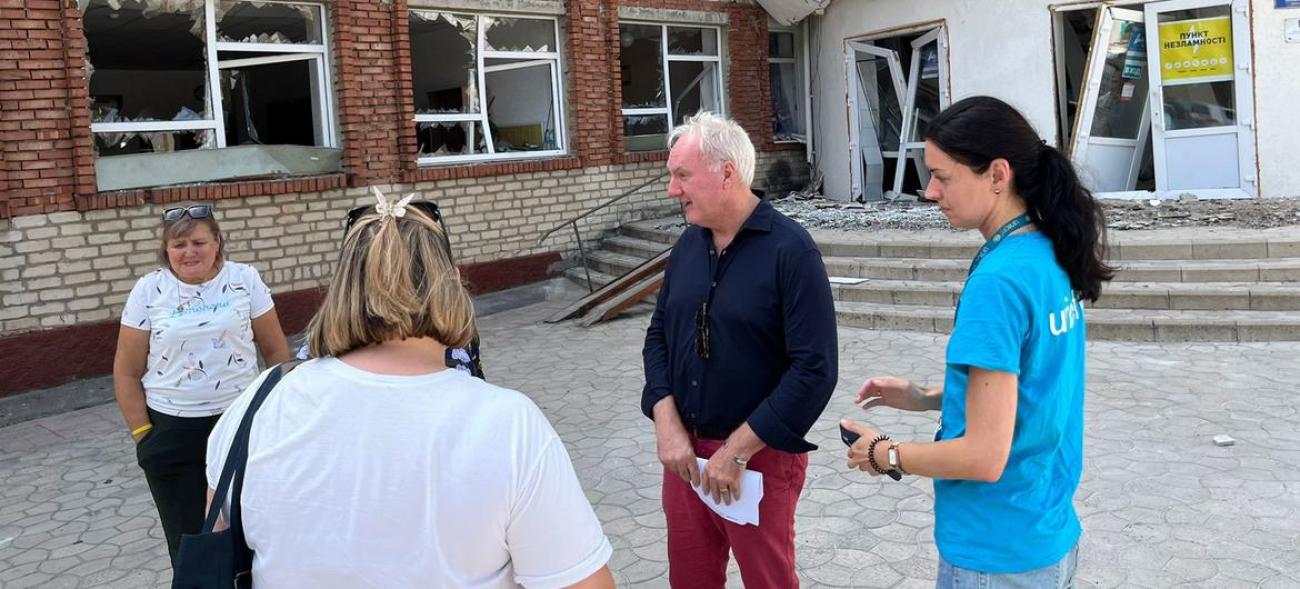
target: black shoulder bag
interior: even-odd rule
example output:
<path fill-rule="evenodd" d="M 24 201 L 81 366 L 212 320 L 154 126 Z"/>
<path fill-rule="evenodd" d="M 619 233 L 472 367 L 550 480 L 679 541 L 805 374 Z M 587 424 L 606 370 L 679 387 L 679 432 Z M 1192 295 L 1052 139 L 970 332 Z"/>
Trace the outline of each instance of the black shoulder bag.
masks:
<path fill-rule="evenodd" d="M 254 416 L 264 401 L 283 376 L 297 366 L 300 362 L 292 361 L 274 367 L 258 389 L 242 419 L 230 448 L 201 533 L 183 535 L 174 567 L 172 589 L 244 589 L 252 587 L 251 568 L 254 553 L 247 545 L 242 524 L 240 504 L 244 472 L 248 455 L 249 437 Z M 231 496 L 230 520 L 228 528 L 218 532 L 213 531 L 228 492 Z"/>

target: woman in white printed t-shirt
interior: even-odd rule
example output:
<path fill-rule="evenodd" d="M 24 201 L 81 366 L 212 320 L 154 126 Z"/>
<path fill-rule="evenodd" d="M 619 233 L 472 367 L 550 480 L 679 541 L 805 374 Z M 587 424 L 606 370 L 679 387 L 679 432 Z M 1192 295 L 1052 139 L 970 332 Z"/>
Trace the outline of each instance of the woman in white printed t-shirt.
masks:
<path fill-rule="evenodd" d="M 143 470 L 160 515 L 170 554 L 174 560 L 182 534 L 199 532 L 203 521 L 206 484 L 204 470 L 207 437 L 220 415 L 258 374 L 257 349 L 269 365 L 289 360 L 288 345 L 277 318 L 269 290 L 253 267 L 225 259 L 222 235 L 209 205 L 168 208 L 163 214 L 162 246 L 158 255 L 163 266 L 139 279 L 130 293 L 122 315 L 114 367 L 114 387 L 119 407 L 136 442 L 137 462 Z"/>
<path fill-rule="evenodd" d="M 613 550 L 582 490 L 562 441 L 536 405 L 525 394 L 499 387 L 446 365 L 445 348 L 466 346 L 475 332 L 473 306 L 450 256 L 440 225 L 409 200 L 389 203 L 380 195 L 379 205 L 361 214 L 346 234 L 338 266 L 321 307 L 307 330 L 311 359 L 284 376 L 260 406 L 252 422 L 240 506 L 245 537 L 254 554 L 252 577 L 257 589 L 385 587 L 530 588 L 611 588 L 614 582 L 606 564 Z M 208 450 L 208 485 L 216 487 L 235 434 L 262 378 L 237 399 L 213 431 Z"/>

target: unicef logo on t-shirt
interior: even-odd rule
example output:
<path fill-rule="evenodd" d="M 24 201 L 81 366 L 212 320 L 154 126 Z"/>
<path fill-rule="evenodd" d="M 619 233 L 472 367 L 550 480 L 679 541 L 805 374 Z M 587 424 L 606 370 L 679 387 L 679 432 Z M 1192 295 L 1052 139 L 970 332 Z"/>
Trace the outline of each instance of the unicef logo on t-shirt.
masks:
<path fill-rule="evenodd" d="M 1058 336 L 1063 335 L 1076 326 L 1083 315 L 1083 306 L 1081 302 L 1072 295 L 1064 296 L 1065 305 L 1062 309 L 1049 315 L 1049 326 L 1052 336 Z"/>

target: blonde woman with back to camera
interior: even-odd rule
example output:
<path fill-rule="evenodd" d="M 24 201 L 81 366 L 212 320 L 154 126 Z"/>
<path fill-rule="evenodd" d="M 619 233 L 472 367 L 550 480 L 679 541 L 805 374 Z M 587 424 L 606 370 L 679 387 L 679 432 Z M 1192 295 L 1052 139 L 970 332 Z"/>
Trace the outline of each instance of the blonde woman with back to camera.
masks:
<path fill-rule="evenodd" d="M 322 306 L 308 330 L 311 359 L 285 375 L 258 410 L 251 431 L 241 505 L 244 533 L 254 555 L 252 577 L 259 588 L 336 587 L 609 588 L 614 582 L 606 565 L 612 549 L 580 486 L 562 441 L 534 403 L 521 393 L 499 387 L 445 365 L 445 348 L 466 346 L 475 331 L 472 303 L 447 250 L 447 243 L 437 222 L 407 200 L 392 202 L 377 194 L 379 204 L 356 216 L 347 231 L 339 263 Z M 241 396 L 213 430 L 208 453 L 209 493 L 215 487 L 240 421 L 261 379 Z"/>

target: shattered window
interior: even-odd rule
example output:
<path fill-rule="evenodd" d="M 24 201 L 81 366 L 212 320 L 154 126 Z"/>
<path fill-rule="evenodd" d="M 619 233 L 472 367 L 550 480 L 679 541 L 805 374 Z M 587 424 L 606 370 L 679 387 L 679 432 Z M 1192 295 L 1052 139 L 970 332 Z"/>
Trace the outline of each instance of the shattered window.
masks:
<path fill-rule="evenodd" d="M 620 76 L 625 146 L 628 151 L 650 151 L 666 149 L 666 138 L 674 125 L 680 124 L 699 111 L 722 112 L 720 33 L 717 28 L 668 26 L 656 24 L 622 23 L 620 27 L 619 44 Z"/>
<path fill-rule="evenodd" d="M 803 60 L 802 31 L 769 30 L 769 83 L 773 138 L 777 142 L 801 142 L 805 140 L 806 117 L 805 84 Z"/>
<path fill-rule="evenodd" d="M 483 17 L 485 40 L 485 49 L 491 51 L 553 52 L 557 51 L 554 22 L 548 20 L 504 17 Z"/>
<path fill-rule="evenodd" d="M 223 0 L 217 4 L 217 29 L 219 42 L 232 42 L 268 44 L 323 44 L 322 17 L 322 7 L 317 5 L 277 3 L 252 0 Z"/>
<path fill-rule="evenodd" d="M 225 123 L 226 145 L 270 144 L 316 146 L 318 138 L 316 131 L 319 127 L 314 106 L 318 100 L 313 89 L 317 87 L 313 80 L 315 67 L 310 59 L 222 68 L 221 73 L 223 104 L 226 112 Z"/>
<path fill-rule="evenodd" d="M 83 11 L 94 145 L 98 158 L 96 179 L 101 189 L 110 190 L 183 182 L 280 173 L 319 173 L 337 170 L 336 162 L 322 152 L 280 148 L 284 161 L 271 162 L 252 157 L 238 170 L 177 167 L 174 159 L 160 155 L 181 151 L 255 145 L 335 147 L 323 5 L 318 3 L 220 0 L 77 0 Z M 157 178 L 132 171 L 139 163 L 111 157 L 151 154 L 147 166 L 157 166 Z"/>
<path fill-rule="evenodd" d="M 146 153 L 164 153 L 213 147 L 215 136 L 212 131 L 204 129 L 179 131 L 95 133 L 95 148 L 97 156 L 107 156 Z"/>
<path fill-rule="evenodd" d="M 668 27 L 668 50 L 671 55 L 699 55 L 718 56 L 718 33 L 716 29 Z"/>
<path fill-rule="evenodd" d="M 412 62 L 412 82 L 418 152 L 422 164 L 467 159 L 490 159 L 561 153 L 565 150 L 562 115 L 557 22 L 553 19 L 458 14 L 413 9 L 409 25 Z"/>
<path fill-rule="evenodd" d="M 478 113 L 477 40 L 477 25 L 475 17 L 442 13 L 414 12 L 410 24 L 410 38 L 413 69 L 413 87 L 416 112 L 421 114 L 444 113 Z"/>
<path fill-rule="evenodd" d="M 84 13 L 93 122 L 117 123 L 211 119 L 207 102 L 207 74 L 202 3 L 173 2 L 166 4 L 141 0 L 90 0 Z"/>
<path fill-rule="evenodd" d="M 663 80 L 662 27 L 649 25 L 622 24 L 620 28 L 620 66 L 622 85 L 622 104 L 624 109 L 639 109 L 665 106 Z"/>

